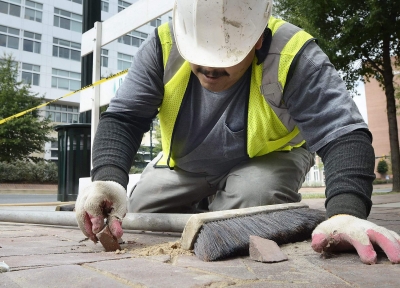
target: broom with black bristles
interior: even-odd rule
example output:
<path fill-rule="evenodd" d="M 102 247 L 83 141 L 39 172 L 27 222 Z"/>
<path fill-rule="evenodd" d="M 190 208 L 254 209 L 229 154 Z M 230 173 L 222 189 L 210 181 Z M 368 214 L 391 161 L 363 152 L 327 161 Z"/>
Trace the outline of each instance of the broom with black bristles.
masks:
<path fill-rule="evenodd" d="M 306 205 L 301 203 L 290 203 L 229 210 L 197 214 L 192 216 L 186 224 L 181 240 L 181 246 L 185 249 L 193 249 L 197 257 L 204 261 L 213 261 L 239 255 L 249 255 L 249 237 L 253 235 L 268 239 L 275 241 L 278 245 L 306 240 L 310 238 L 312 232 L 318 224 L 325 220 L 325 213 L 319 210 L 311 209 Z"/>

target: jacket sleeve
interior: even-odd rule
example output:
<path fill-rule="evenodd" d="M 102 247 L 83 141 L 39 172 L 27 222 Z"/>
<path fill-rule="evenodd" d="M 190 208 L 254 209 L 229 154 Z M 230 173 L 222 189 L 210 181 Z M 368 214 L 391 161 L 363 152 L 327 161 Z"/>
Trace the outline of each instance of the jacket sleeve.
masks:
<path fill-rule="evenodd" d="M 326 55 L 315 42 L 311 42 L 306 47 L 295 63 L 293 75 L 285 87 L 283 99 L 291 116 L 297 125 L 307 143 L 308 149 L 312 152 L 317 152 L 321 157 L 324 164 L 326 183 L 326 208 L 328 217 L 338 214 L 348 214 L 365 219 L 369 214 L 371 206 L 372 183 L 375 177 L 374 170 L 375 161 L 373 148 L 371 144 L 372 138 L 367 126 L 353 100 L 350 96 L 342 79 Z"/>
<path fill-rule="evenodd" d="M 362 219 L 366 219 L 370 212 L 372 204 L 371 197 L 373 188 L 372 183 L 375 178 L 374 170 L 375 160 L 374 150 L 371 144 L 372 140 L 370 131 L 363 129 L 353 131 L 338 138 L 330 142 L 317 152 L 322 159 L 324 166 L 326 185 L 326 202 L 325 202 L 327 217 L 339 214 L 347 214 L 355 216 Z"/>
<path fill-rule="evenodd" d="M 133 162 L 133 159 L 137 151 L 140 146 L 143 134 L 149 130 L 152 118 L 144 118 L 136 117 L 124 112 L 105 112 L 102 115 L 94 141 L 92 155 L 93 168 L 91 172 L 92 177 L 92 181 L 102 180 L 103 181 L 114 181 L 120 184 L 126 189 L 129 179 L 128 174 Z"/>

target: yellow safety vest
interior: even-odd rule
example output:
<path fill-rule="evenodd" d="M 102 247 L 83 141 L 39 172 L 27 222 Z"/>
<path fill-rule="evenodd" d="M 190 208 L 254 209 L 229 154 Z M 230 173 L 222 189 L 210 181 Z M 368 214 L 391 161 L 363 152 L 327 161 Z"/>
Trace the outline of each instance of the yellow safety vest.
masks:
<path fill-rule="evenodd" d="M 247 153 L 250 158 L 267 154 L 273 151 L 289 151 L 293 148 L 301 146 L 305 142 L 293 120 L 288 113 L 285 105 L 282 100 L 283 91 L 292 61 L 306 43 L 315 39 L 310 34 L 293 25 L 282 20 L 271 17 L 267 27 L 272 31 L 272 40 L 268 55 L 262 64 L 257 65 L 257 57 L 253 60 L 248 110 L 247 128 Z M 175 124 L 189 80 L 191 73 L 190 64 L 181 57 L 175 43 L 172 33 L 172 23 L 166 23 L 158 27 L 158 34 L 162 48 L 164 71 L 164 98 L 159 110 L 160 128 L 161 128 L 163 157 L 158 161 L 156 166 L 173 168 L 175 163 L 171 156 L 172 140 Z"/>

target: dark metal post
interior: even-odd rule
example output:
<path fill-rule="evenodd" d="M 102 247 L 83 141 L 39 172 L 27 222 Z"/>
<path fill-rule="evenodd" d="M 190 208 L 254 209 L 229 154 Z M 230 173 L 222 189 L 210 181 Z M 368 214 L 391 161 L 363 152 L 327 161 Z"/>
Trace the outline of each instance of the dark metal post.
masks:
<path fill-rule="evenodd" d="M 83 9 L 82 16 L 83 14 L 82 30 L 82 34 L 89 30 L 93 28 L 95 22 L 101 22 L 101 0 L 84 0 L 82 5 Z M 93 52 L 81 58 L 81 87 L 88 86 L 86 85 L 92 84 L 93 60 Z M 80 114 L 79 121 L 81 123 L 91 123 L 91 111 L 87 111 Z"/>

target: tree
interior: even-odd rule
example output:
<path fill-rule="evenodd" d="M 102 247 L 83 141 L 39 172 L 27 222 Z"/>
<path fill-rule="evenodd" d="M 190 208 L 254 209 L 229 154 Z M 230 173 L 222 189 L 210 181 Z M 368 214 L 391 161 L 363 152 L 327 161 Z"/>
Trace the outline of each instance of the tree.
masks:
<path fill-rule="evenodd" d="M 278 0 L 274 2 L 276 11 L 283 19 L 303 28 L 319 40 L 319 44 L 329 57 L 331 61 L 342 74 L 349 90 L 354 91 L 356 80 L 369 81 L 372 77 L 377 80 L 385 92 L 389 133 L 393 179 L 393 191 L 400 191 L 400 157 L 398 131 L 398 126 L 396 116 L 396 107 L 393 66 L 400 66 L 400 0 L 337 0 L 333 1 L 319 0 Z"/>
<path fill-rule="evenodd" d="M 43 119 L 39 114 L 39 110 L 34 110 L 21 117 L 15 118 L 0 125 L 0 161 L 11 162 L 18 160 L 39 160 L 30 154 L 35 153 L 43 152 L 45 142 L 53 140 L 48 133 L 53 129 L 48 119 Z M 4 119 L 26 110 L 40 105 L 43 101 L 43 97 L 37 97 L 37 95 L 29 91 L 30 85 L 17 81 L 18 71 L 18 65 L 13 60 L 12 55 L 4 55 L 0 60 L 0 119 Z"/>
<path fill-rule="evenodd" d="M 386 161 L 383 159 L 381 159 L 378 163 L 377 168 L 377 172 L 383 175 L 387 173 L 388 169 L 388 165 Z"/>

